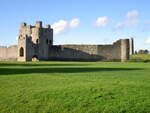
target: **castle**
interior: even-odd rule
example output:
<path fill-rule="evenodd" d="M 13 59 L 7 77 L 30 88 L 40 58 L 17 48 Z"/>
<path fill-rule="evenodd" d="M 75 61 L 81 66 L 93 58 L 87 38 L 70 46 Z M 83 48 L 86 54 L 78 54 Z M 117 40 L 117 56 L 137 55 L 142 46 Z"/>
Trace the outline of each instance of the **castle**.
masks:
<path fill-rule="evenodd" d="M 9 47 L 0 46 L 0 61 L 37 61 L 35 60 L 44 61 L 52 60 L 77 61 L 125 61 L 129 60 L 129 54 L 133 54 L 134 50 L 133 39 L 129 40 L 130 39 L 121 39 L 109 45 L 53 45 L 53 30 L 50 25 L 46 25 L 45 27 L 42 26 L 42 22 L 41 21 L 37 21 L 35 25 L 36 26 L 27 25 L 26 23 L 22 23 L 20 27 L 20 29 L 18 37 L 18 45 L 11 46 Z"/>
<path fill-rule="evenodd" d="M 41 21 L 37 21 L 35 25 L 36 26 L 34 26 L 29 25 L 28 27 L 26 23 L 22 23 L 21 26 L 21 28 L 19 32 L 18 41 L 18 61 L 31 61 L 35 59 L 44 60 L 48 60 L 49 53 L 48 52 L 51 45 L 52 47 L 53 43 L 53 30 L 50 25 L 45 25 L 47 26 L 43 28 L 42 26 L 42 22 Z"/>

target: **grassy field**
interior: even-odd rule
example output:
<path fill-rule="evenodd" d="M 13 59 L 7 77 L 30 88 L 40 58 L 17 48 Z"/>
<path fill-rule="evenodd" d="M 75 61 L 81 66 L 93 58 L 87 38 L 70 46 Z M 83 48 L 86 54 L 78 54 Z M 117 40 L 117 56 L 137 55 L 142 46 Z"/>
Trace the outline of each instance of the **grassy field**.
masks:
<path fill-rule="evenodd" d="M 150 63 L 116 63 L 102 62 L 104 63 L 96 62 L 49 62 L 15 63 L 11 63 L 1 62 L 0 65 L 0 113 L 150 113 Z"/>
<path fill-rule="evenodd" d="M 150 62 L 150 54 L 134 54 L 136 55 L 132 55 L 131 54 L 130 61 L 137 62 Z"/>

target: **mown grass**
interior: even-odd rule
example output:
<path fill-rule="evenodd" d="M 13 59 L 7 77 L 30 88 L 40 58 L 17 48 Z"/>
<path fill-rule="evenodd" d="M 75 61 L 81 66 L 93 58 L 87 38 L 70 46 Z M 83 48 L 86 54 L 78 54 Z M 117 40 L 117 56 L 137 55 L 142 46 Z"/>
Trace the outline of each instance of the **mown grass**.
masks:
<path fill-rule="evenodd" d="M 137 62 L 150 62 L 150 54 L 134 54 L 136 55 L 131 55 L 130 57 L 130 61 Z"/>
<path fill-rule="evenodd" d="M 0 65 L 0 113 L 149 113 L 150 111 L 150 63 L 136 63 L 102 62 L 104 63 L 96 62 L 43 62 L 13 63 L 1 62 Z"/>

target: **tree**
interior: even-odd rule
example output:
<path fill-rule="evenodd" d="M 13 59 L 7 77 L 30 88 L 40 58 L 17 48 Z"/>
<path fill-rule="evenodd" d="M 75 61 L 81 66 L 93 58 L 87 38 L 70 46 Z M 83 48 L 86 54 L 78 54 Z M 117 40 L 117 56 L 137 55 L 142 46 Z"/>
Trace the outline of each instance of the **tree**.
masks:
<path fill-rule="evenodd" d="M 147 50 L 144 51 L 145 54 L 149 54 L 149 51 Z"/>
<path fill-rule="evenodd" d="M 149 54 L 149 51 L 147 50 L 140 50 L 139 49 L 138 54 Z"/>

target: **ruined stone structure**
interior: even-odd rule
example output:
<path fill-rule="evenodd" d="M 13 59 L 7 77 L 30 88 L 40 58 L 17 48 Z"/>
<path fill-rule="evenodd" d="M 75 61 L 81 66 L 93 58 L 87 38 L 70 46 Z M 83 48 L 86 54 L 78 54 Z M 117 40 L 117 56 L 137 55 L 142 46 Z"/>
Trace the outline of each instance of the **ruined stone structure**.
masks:
<path fill-rule="evenodd" d="M 21 26 L 20 33 L 19 31 L 18 44 L 18 61 L 30 61 L 38 59 L 41 60 L 48 60 L 48 55 L 49 47 L 52 46 L 53 38 L 53 29 L 51 29 L 50 25 L 45 25 L 47 26 L 43 28 L 42 26 L 42 22 L 41 21 L 37 21 L 35 25 L 36 26 L 27 25 L 26 23 L 22 23 Z"/>
<path fill-rule="evenodd" d="M 132 37 L 130 40 L 130 55 L 133 55 L 134 53 L 134 41 Z"/>
<path fill-rule="evenodd" d="M 51 46 L 49 53 L 49 58 L 52 60 L 68 60 L 85 61 L 124 61 L 129 60 L 129 39 L 121 39 L 123 40 L 119 40 L 111 45 L 69 45 Z"/>
<path fill-rule="evenodd" d="M 123 39 L 119 40 L 112 44 L 108 45 L 53 45 L 53 30 L 50 25 L 46 25 L 45 27 L 42 26 L 42 22 L 41 21 L 37 21 L 35 25 L 36 26 L 27 25 L 26 23 L 22 23 L 21 26 L 18 37 L 18 45 L 7 47 L 0 46 L 0 61 L 23 61 L 46 60 L 62 60 L 69 61 L 67 60 L 74 61 L 125 61 L 129 60 L 129 54 L 133 54 L 134 52 L 133 47 L 133 39 L 129 40 L 130 39 Z"/>
<path fill-rule="evenodd" d="M 0 46 L 0 61 L 17 61 L 17 45 L 15 45 L 8 47 L 4 46 Z"/>

